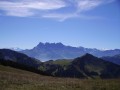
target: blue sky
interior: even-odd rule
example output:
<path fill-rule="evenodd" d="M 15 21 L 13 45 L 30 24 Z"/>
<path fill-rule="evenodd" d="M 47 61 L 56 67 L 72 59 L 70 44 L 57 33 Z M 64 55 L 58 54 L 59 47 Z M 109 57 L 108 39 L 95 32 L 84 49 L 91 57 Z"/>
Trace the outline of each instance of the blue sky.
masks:
<path fill-rule="evenodd" d="M 108 49 L 112 49 L 119 48 L 120 50 L 120 38 L 119 40 L 120 34 L 120 1 L 118 0 L 0 0 L 0 48 L 5 48 L 18 47 L 24 49 L 28 48 L 26 49 L 32 48 L 38 44 L 40 42 L 61 42 L 66 45 L 77 46 L 81 46 L 89 48 Z"/>

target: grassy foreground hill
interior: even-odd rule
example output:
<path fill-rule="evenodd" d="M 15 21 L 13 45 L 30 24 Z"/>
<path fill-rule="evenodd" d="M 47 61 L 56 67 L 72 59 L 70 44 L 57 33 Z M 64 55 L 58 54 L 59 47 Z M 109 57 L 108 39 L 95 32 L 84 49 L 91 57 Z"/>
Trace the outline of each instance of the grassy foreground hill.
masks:
<path fill-rule="evenodd" d="M 47 76 L 45 76 L 31 72 L 10 67 L 11 66 L 6 66 L 0 65 L 0 90 L 119 90 L 120 88 L 120 79 L 83 79 L 67 78 L 62 78 Z"/>

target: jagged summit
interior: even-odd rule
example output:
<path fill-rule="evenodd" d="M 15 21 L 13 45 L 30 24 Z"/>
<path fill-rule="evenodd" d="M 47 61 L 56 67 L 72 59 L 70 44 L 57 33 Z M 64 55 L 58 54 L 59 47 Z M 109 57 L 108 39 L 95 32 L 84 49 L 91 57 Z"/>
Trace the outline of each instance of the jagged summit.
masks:
<path fill-rule="evenodd" d="M 33 48 L 40 47 L 59 47 L 57 48 L 62 47 L 63 47 L 66 46 L 59 42 L 57 43 L 50 43 L 48 42 L 44 43 L 40 42 L 36 47 Z"/>

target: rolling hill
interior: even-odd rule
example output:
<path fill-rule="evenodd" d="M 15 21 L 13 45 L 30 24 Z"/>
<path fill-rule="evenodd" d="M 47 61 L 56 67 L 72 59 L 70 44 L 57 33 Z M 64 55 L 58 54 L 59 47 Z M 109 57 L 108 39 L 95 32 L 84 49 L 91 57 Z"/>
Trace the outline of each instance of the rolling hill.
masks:
<path fill-rule="evenodd" d="M 85 78 L 119 78 L 120 76 L 120 66 L 116 64 L 106 61 L 105 61 L 90 54 L 85 54 L 84 56 L 76 58 L 68 62 L 67 60 L 67 62 L 65 61 L 64 60 L 60 62 L 58 61 L 48 61 L 42 64 L 39 68 L 39 69 L 44 71 L 44 72 L 48 73 L 53 76 L 66 77 L 70 77 Z M 62 65 L 61 62 L 63 62 Z M 64 64 L 63 64 L 64 62 L 66 63 Z"/>
<path fill-rule="evenodd" d="M 34 58 L 29 57 L 26 55 L 12 50 L 8 49 L 0 49 L 0 60 L 9 61 L 10 61 L 20 64 L 32 67 L 38 67 L 41 62 L 39 62 L 41 61 Z"/>
<path fill-rule="evenodd" d="M 80 57 L 73 59 L 69 59 L 53 60 L 48 61 L 44 62 L 40 62 L 40 61 L 33 58 L 29 57 L 28 56 L 18 52 L 7 49 L 1 49 L 0 52 L 0 63 L 3 65 L 21 69 L 33 72 L 40 74 L 52 76 L 57 77 L 63 77 L 80 78 L 113 78 L 120 78 L 120 66 L 111 62 L 106 61 L 102 59 L 96 57 L 88 53 Z"/>

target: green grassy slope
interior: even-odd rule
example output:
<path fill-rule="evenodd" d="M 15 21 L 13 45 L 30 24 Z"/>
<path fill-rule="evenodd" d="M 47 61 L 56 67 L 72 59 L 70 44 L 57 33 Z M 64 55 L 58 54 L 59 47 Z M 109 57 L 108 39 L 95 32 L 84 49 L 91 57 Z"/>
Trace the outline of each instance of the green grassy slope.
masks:
<path fill-rule="evenodd" d="M 0 90 L 119 90 L 120 88 L 120 79 L 113 79 L 109 80 L 95 79 L 97 80 L 91 79 L 82 79 L 66 78 L 61 78 L 46 76 L 41 75 L 27 71 L 22 70 L 13 68 L 12 67 L 0 65 Z"/>
<path fill-rule="evenodd" d="M 65 66 L 70 64 L 73 60 L 72 59 L 68 60 L 70 59 L 59 59 L 54 61 L 53 60 L 53 64 L 58 64 L 62 66 Z"/>

